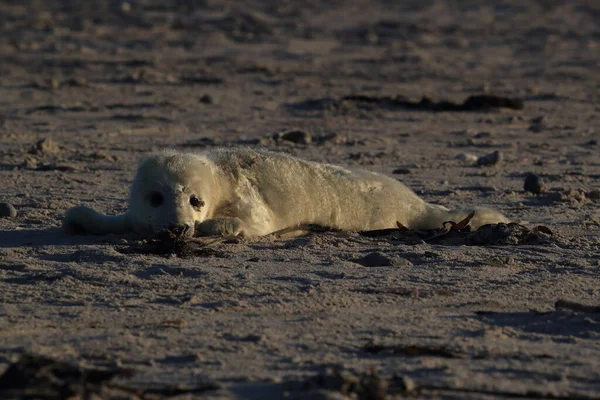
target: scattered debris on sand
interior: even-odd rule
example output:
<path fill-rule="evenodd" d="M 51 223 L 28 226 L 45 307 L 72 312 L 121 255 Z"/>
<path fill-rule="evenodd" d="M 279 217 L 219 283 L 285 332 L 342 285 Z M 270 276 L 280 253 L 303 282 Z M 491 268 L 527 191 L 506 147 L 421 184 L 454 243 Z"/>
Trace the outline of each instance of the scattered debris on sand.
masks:
<path fill-rule="evenodd" d="M 428 97 L 422 97 L 420 101 L 412 101 L 402 95 L 392 96 L 348 95 L 338 99 L 328 98 L 314 99 L 288 105 L 291 110 L 300 111 L 331 110 L 342 110 L 346 108 L 350 105 L 361 106 L 373 106 L 393 110 L 414 110 L 438 112 L 449 111 L 485 111 L 502 108 L 508 109 L 519 110 L 524 109 L 524 104 L 523 100 L 516 98 L 512 98 L 490 95 L 478 95 L 470 96 L 461 103 L 457 103 L 449 101 L 437 101 L 433 100 Z"/>
<path fill-rule="evenodd" d="M 527 199 L 524 203 L 528 205 L 543 206 L 550 206 L 559 203 L 563 203 L 573 207 L 579 207 L 588 204 L 596 203 L 600 198 L 597 190 L 588 191 L 582 188 L 573 188 L 569 189 L 561 188 L 551 188 L 542 192 L 533 197 Z"/>
<path fill-rule="evenodd" d="M 360 235 L 368 237 L 384 237 L 399 244 L 420 244 L 425 242 L 433 244 L 448 245 L 488 246 L 493 245 L 522 245 L 547 244 L 553 241 L 554 234 L 550 229 L 544 226 L 538 226 L 531 229 L 517 223 L 500 223 L 481 226 L 478 230 L 472 231 L 469 226 L 448 228 L 442 228 L 431 230 L 417 231 L 402 229 L 391 229 L 367 231 L 360 232 Z"/>
<path fill-rule="evenodd" d="M 197 238 L 179 238 L 166 231 L 158 234 L 154 238 L 133 243 L 123 246 L 118 247 L 117 251 L 123 254 L 148 254 L 164 256 L 168 257 L 175 256 L 182 258 L 197 257 L 210 257 L 225 258 L 228 256 L 224 252 L 208 247 L 211 244 L 220 239 L 215 239 L 208 241 Z"/>

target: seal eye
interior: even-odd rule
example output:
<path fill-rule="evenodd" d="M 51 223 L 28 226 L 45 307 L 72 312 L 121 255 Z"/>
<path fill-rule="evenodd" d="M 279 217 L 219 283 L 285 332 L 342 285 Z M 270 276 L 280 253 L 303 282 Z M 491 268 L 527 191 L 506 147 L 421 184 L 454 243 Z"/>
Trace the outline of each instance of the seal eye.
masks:
<path fill-rule="evenodd" d="M 204 201 L 200 200 L 197 196 L 194 195 L 190 197 L 190 204 L 195 208 L 200 208 L 205 205 Z"/>
<path fill-rule="evenodd" d="M 158 207 L 162 204 L 164 200 L 162 194 L 158 192 L 151 192 L 148 197 L 150 205 L 155 208 Z"/>

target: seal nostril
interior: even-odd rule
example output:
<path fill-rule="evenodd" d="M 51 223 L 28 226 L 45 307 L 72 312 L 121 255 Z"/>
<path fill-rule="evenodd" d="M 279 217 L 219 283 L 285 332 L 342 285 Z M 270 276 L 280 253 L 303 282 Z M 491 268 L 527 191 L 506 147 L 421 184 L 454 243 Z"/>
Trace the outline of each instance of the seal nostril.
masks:
<path fill-rule="evenodd" d="M 179 237 L 184 236 L 190 231 L 191 227 L 189 224 L 183 224 L 181 225 L 171 225 L 168 229 L 171 233 Z"/>

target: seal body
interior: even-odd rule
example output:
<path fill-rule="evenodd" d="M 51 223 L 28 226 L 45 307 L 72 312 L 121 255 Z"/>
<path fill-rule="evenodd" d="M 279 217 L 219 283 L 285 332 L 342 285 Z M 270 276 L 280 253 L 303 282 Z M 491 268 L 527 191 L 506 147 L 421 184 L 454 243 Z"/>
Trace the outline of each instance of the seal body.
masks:
<path fill-rule="evenodd" d="M 166 151 L 149 155 L 141 162 L 131 188 L 128 211 L 122 216 L 105 216 L 85 206 L 72 207 L 66 214 L 63 225 L 67 231 L 100 234 L 135 231 L 146 235 L 168 229 L 179 235 L 223 235 L 260 236 L 282 231 L 302 233 L 307 226 L 314 225 L 333 229 L 355 231 L 395 228 L 398 222 L 410 229 L 431 229 L 441 227 L 445 221 L 461 221 L 474 211 L 470 226 L 475 229 L 482 225 L 509 221 L 497 211 L 485 208 L 450 210 L 442 206 L 427 203 L 401 182 L 382 174 L 303 160 L 289 155 L 246 148 L 219 148 L 196 154 Z"/>

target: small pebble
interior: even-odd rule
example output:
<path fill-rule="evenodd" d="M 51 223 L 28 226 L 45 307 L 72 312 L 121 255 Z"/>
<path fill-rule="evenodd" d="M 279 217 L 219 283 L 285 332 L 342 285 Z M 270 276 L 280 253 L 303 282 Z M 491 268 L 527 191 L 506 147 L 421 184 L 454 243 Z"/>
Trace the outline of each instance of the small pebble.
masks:
<path fill-rule="evenodd" d="M 206 94 L 202 96 L 201 96 L 199 100 L 200 103 L 208 104 L 212 104 L 213 102 L 212 96 Z"/>
<path fill-rule="evenodd" d="M 45 155 L 52 155 L 56 154 L 60 152 L 58 145 L 50 138 L 43 138 L 35 143 L 30 149 L 29 152 L 30 154 Z"/>
<path fill-rule="evenodd" d="M 259 342 L 263 341 L 263 343 L 266 339 L 266 336 L 261 334 L 249 334 L 249 335 L 242 337 L 239 339 L 240 341 L 253 342 Z"/>
<path fill-rule="evenodd" d="M 310 246 L 314 246 L 315 243 L 314 240 L 309 237 L 301 237 L 295 239 L 288 243 L 286 243 L 285 248 L 296 248 Z"/>
<path fill-rule="evenodd" d="M 406 393 L 409 393 L 415 391 L 416 387 L 417 387 L 413 379 L 407 376 L 402 376 L 400 379 L 399 386 L 400 390 L 401 390 Z"/>
<path fill-rule="evenodd" d="M 539 194 L 547 190 L 544 182 L 542 178 L 537 175 L 533 173 L 528 173 L 525 179 L 524 186 L 524 190 L 530 192 L 534 194 Z"/>
<path fill-rule="evenodd" d="M 299 144 L 310 144 L 312 141 L 312 137 L 309 133 L 302 130 L 291 130 L 283 132 L 274 134 L 274 139 L 284 140 Z"/>
<path fill-rule="evenodd" d="M 393 267 L 408 267 L 413 265 L 409 260 L 399 257 L 391 257 L 384 254 L 380 252 L 373 252 L 368 254 L 363 257 L 351 260 L 352 261 L 363 266 L 370 267 L 395 266 Z"/>
<path fill-rule="evenodd" d="M 491 133 L 486 131 L 481 131 L 483 132 L 478 132 L 478 133 L 474 135 L 474 138 L 480 139 L 483 138 L 489 138 L 493 135 Z"/>
<path fill-rule="evenodd" d="M 539 116 L 537 117 L 532 119 L 531 122 L 532 123 L 529 128 L 530 131 L 537 133 L 543 131 L 546 127 L 546 118 L 543 116 Z"/>
<path fill-rule="evenodd" d="M 410 169 L 406 168 L 399 168 L 392 171 L 393 174 L 407 174 L 411 173 Z"/>
<path fill-rule="evenodd" d="M 37 166 L 37 161 L 35 158 L 31 157 L 26 157 L 20 167 L 27 169 L 37 169 L 38 165 Z"/>
<path fill-rule="evenodd" d="M 545 128 L 546 127 L 542 124 L 532 124 L 529 128 L 529 130 L 535 133 L 537 133 L 542 132 Z"/>
<path fill-rule="evenodd" d="M 595 201 L 599 201 L 600 199 L 600 190 L 598 189 L 594 189 L 587 193 L 586 196 L 588 198 Z"/>
<path fill-rule="evenodd" d="M 469 164 L 475 163 L 478 159 L 478 158 L 475 154 L 467 153 L 458 153 L 455 158 L 459 160 L 463 161 L 466 163 L 471 163 Z"/>
<path fill-rule="evenodd" d="M 13 218 L 17 217 L 17 212 L 13 205 L 9 203 L 0 203 L 0 217 Z"/>
<path fill-rule="evenodd" d="M 480 166 L 492 166 L 497 164 L 502 161 L 502 153 L 499 151 L 494 151 L 494 152 L 484 156 L 480 157 L 477 161 L 477 165 Z"/>
<path fill-rule="evenodd" d="M 540 124 L 544 122 L 545 122 L 546 117 L 542 115 L 537 117 L 536 117 L 531 120 L 532 123 L 536 124 Z"/>

